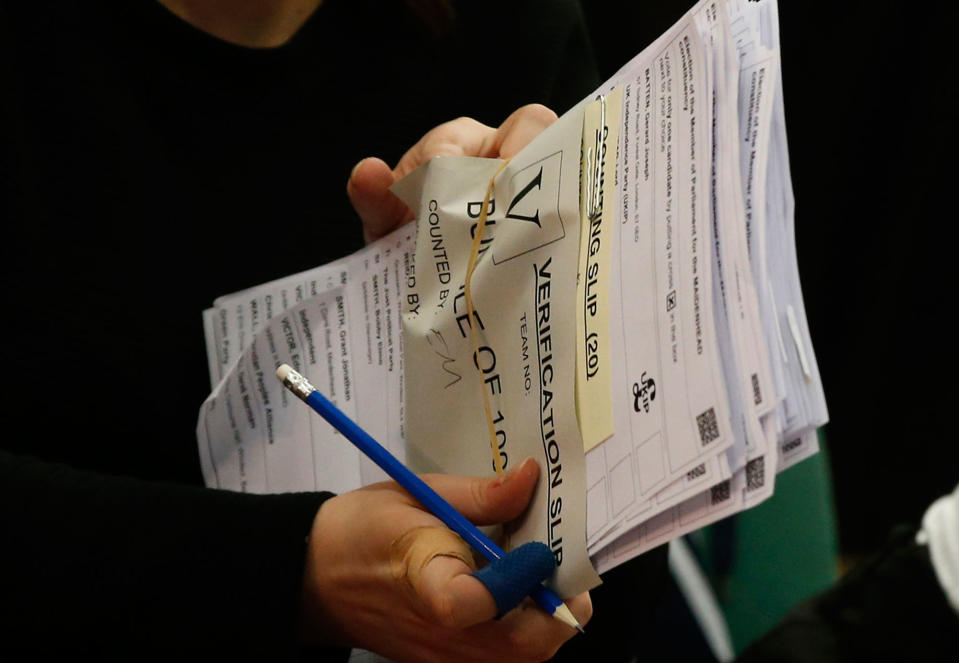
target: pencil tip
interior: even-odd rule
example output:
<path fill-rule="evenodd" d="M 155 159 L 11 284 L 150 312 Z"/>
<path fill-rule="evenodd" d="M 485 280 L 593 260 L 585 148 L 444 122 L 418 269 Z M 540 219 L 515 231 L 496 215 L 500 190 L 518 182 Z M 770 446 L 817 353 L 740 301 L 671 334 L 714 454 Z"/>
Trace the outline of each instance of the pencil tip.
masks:
<path fill-rule="evenodd" d="M 563 622 L 582 633 L 585 633 L 582 627 L 569 609 L 565 604 L 560 604 L 555 610 L 553 616 Z"/>

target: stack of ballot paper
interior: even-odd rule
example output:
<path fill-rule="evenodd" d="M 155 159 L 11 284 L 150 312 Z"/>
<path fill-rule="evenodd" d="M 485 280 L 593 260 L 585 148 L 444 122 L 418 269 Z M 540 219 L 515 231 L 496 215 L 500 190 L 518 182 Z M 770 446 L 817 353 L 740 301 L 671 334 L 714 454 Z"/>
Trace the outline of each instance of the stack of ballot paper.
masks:
<path fill-rule="evenodd" d="M 508 162 L 467 157 L 434 159 L 394 187 L 419 220 L 337 262 L 220 298 L 204 314 L 212 392 L 201 408 L 197 435 L 207 485 L 243 491 L 350 490 L 387 477 L 331 427 L 288 394 L 272 374 L 278 364 L 289 363 L 383 445 L 415 470 L 489 476 L 533 455 L 542 469 L 536 494 L 524 517 L 505 531 L 513 546 L 534 539 L 550 545 L 558 565 L 552 585 L 565 597 L 597 585 L 599 574 L 657 545 L 761 502 L 772 495 L 776 473 L 817 452 L 816 430 L 828 417 L 806 319 L 798 273 L 778 41 L 778 15 L 775 0 L 701 0 L 672 28 Z"/>

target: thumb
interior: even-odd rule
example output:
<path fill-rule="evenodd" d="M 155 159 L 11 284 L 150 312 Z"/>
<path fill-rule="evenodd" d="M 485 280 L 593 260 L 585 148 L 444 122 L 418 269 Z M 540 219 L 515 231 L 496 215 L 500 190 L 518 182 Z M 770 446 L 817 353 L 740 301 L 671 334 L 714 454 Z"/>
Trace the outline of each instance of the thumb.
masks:
<path fill-rule="evenodd" d="M 395 180 L 393 173 L 385 162 L 375 157 L 370 157 L 360 161 L 354 168 L 347 183 L 347 193 L 356 212 L 361 218 L 365 241 L 370 242 L 384 236 L 403 223 L 412 220 L 413 215 L 406 205 L 389 190 Z"/>
<path fill-rule="evenodd" d="M 539 468 L 534 458 L 528 458 L 505 475 L 486 478 L 439 475 L 427 475 L 422 478 L 461 514 L 476 525 L 489 525 L 507 522 L 520 516 L 529 503 L 539 475 Z"/>

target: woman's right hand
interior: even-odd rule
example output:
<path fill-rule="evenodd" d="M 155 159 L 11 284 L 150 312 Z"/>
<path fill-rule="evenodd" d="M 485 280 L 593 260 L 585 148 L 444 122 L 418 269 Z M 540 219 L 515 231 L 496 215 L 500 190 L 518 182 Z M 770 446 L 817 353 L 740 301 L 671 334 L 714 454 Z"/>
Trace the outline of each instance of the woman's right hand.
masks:
<path fill-rule="evenodd" d="M 395 482 L 383 482 L 328 499 L 317 513 L 310 537 L 304 589 L 304 632 L 316 641 L 371 650 L 397 662 L 535 662 L 549 659 L 577 631 L 547 615 L 529 599 L 496 621 L 497 606 L 484 585 L 470 574 L 475 570 L 471 549 Z M 503 477 L 484 478 L 425 475 L 424 480 L 462 514 L 479 526 L 502 523 L 518 518 L 528 504 L 540 470 L 530 458 Z M 566 602 L 581 624 L 589 620 L 592 610 L 588 592 Z"/>

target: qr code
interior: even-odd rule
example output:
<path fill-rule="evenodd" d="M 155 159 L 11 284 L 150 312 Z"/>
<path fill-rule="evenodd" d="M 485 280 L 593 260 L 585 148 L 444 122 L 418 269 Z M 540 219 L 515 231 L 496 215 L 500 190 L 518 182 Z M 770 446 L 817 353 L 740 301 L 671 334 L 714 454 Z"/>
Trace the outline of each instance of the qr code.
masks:
<path fill-rule="evenodd" d="M 782 446 L 782 451 L 785 455 L 796 449 L 802 445 L 802 441 L 801 437 L 796 439 L 788 442 L 785 442 Z"/>
<path fill-rule="evenodd" d="M 764 470 L 764 458 L 761 456 L 747 462 L 746 467 L 746 484 L 747 492 L 757 490 L 763 487 L 765 483 Z"/>
<path fill-rule="evenodd" d="M 762 403 L 762 396 L 759 381 L 758 374 L 755 373 L 751 375 L 751 379 L 753 394 L 754 404 L 758 405 Z"/>
<path fill-rule="evenodd" d="M 696 417 L 701 444 L 705 446 L 716 439 L 720 436 L 716 414 L 714 408 L 711 407 Z"/>
<path fill-rule="evenodd" d="M 687 480 L 691 481 L 695 479 L 700 476 L 704 475 L 706 472 L 705 464 L 700 464 L 700 465 L 687 472 Z"/>
<path fill-rule="evenodd" d="M 721 483 L 711 487 L 711 505 L 714 506 L 726 501 L 730 498 L 730 481 L 726 480 Z"/>

